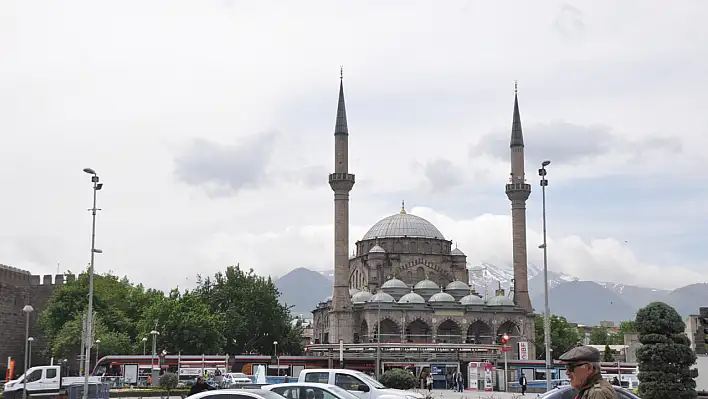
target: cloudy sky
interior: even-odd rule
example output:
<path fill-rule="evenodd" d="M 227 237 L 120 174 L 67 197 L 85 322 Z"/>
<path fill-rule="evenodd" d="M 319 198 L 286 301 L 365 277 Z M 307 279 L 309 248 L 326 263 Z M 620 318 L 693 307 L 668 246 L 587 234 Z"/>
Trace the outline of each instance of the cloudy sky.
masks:
<path fill-rule="evenodd" d="M 548 217 L 550 269 L 586 279 L 668 288 L 708 280 L 707 209 L 708 181 L 703 156 L 708 147 L 708 114 L 703 103 L 708 85 L 708 25 L 704 24 L 708 3 L 699 0 L 671 3 L 643 0 L 618 2 L 400 1 L 374 2 L 314 1 L 60 1 L 6 1 L 0 2 L 0 133 L 0 177 L 2 184 L 0 262 L 43 274 L 84 268 L 89 261 L 91 186 L 83 167 L 95 168 L 105 185 L 100 194 L 96 245 L 105 252 L 95 260 L 98 271 L 112 271 L 156 288 L 191 285 L 197 273 L 210 274 L 234 263 L 275 277 L 297 267 L 331 269 L 333 256 L 333 196 L 326 179 L 333 170 L 333 136 L 340 65 L 344 65 L 344 78 L 350 134 L 350 171 L 358 177 L 351 195 L 352 243 L 376 221 L 397 211 L 403 198 L 411 212 L 431 220 L 476 263 L 508 264 L 511 258 L 510 207 L 503 190 L 509 174 L 508 154 L 514 83 L 517 79 L 527 154 L 527 179 L 535 187 L 528 205 L 529 260 L 540 264 L 541 199 L 536 173 L 539 162 L 549 158 Z"/>

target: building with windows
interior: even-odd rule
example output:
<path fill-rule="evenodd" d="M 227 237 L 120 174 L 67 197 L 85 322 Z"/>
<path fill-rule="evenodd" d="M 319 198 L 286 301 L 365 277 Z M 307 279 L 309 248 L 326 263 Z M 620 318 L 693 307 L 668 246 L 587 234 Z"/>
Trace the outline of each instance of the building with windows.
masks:
<path fill-rule="evenodd" d="M 470 288 L 466 255 L 449 240 L 429 221 L 407 212 L 403 203 L 398 212 L 377 222 L 357 241 L 351 257 L 349 250 L 349 193 L 355 184 L 355 176 L 348 171 L 348 134 L 343 85 L 341 81 L 335 129 L 335 172 L 329 175 L 329 183 L 334 192 L 335 212 L 335 266 L 333 295 L 319 303 L 313 313 L 313 340 L 314 344 L 386 342 L 495 344 L 501 335 L 509 334 L 513 358 L 519 359 L 519 348 L 523 348 L 521 358 L 534 359 L 534 317 L 528 293 L 526 250 L 525 203 L 531 189 L 524 176 L 524 148 L 517 94 L 515 97 L 510 149 L 511 177 L 504 190 L 512 205 L 514 285 L 508 292 L 500 288 L 494 295 L 486 298 Z"/>

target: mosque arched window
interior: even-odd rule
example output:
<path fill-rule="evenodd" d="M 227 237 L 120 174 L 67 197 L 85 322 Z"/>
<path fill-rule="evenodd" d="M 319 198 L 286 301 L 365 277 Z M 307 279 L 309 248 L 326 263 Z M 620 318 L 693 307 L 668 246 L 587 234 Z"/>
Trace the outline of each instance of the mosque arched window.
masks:
<path fill-rule="evenodd" d="M 415 241 L 411 241 L 409 244 L 409 248 L 411 253 L 416 253 L 417 251 L 417 243 Z"/>

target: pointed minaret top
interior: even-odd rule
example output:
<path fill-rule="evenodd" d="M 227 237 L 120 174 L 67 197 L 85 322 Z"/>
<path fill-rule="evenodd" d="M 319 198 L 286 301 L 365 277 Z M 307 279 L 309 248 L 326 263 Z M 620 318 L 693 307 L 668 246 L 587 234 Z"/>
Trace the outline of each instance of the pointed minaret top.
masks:
<path fill-rule="evenodd" d="M 512 131 L 511 138 L 510 147 L 524 146 L 522 130 L 518 102 L 518 83 L 519 82 L 515 81 L 514 92 L 515 92 L 515 96 L 512 127 Z"/>
<path fill-rule="evenodd" d="M 400 209 L 400 214 L 406 214 L 405 205 L 405 200 L 402 200 L 401 211 Z"/>
<path fill-rule="evenodd" d="M 346 112 L 344 96 L 343 81 L 343 66 L 340 70 L 340 86 L 337 113 L 336 119 L 335 130 L 334 134 L 337 135 L 341 134 L 348 135 L 348 130 Z"/>

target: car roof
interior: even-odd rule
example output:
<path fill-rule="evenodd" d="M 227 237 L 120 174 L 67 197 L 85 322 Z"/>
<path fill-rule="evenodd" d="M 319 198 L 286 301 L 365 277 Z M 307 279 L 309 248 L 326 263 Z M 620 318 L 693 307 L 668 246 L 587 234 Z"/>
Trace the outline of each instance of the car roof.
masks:
<path fill-rule="evenodd" d="M 189 397 L 194 399 L 205 398 L 216 395 L 230 395 L 228 394 L 237 395 L 241 395 L 248 396 L 256 398 L 262 398 L 268 395 L 277 395 L 277 394 L 266 390 L 256 389 L 220 389 L 218 390 L 214 390 L 201 392 Z"/>
<path fill-rule="evenodd" d="M 553 390 L 545 392 L 541 398 L 545 398 L 552 397 L 551 395 L 555 393 L 560 393 L 565 392 L 569 390 L 575 390 L 569 385 L 564 385 L 566 386 L 561 386 L 553 389 Z M 618 392 L 623 392 L 621 393 L 629 394 L 636 397 L 636 395 L 632 392 L 628 390 L 618 386 L 614 385 L 612 385 L 613 389 Z"/>
<path fill-rule="evenodd" d="M 326 388 L 330 388 L 335 387 L 335 385 L 329 384 L 309 382 L 294 382 L 290 383 L 269 384 L 262 387 L 263 388 L 288 387 L 291 386 L 302 386 Z"/>

